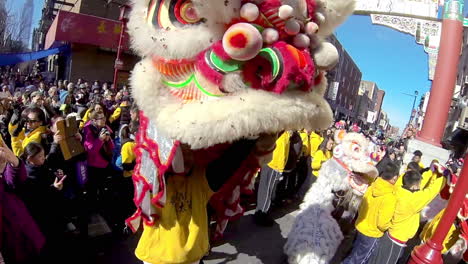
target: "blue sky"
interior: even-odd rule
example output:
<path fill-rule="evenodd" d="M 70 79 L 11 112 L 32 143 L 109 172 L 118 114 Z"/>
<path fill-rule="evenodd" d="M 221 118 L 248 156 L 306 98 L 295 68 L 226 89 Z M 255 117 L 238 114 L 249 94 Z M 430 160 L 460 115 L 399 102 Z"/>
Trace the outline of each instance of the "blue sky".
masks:
<path fill-rule="evenodd" d="M 415 43 L 414 37 L 383 26 L 372 25 L 369 17 L 365 16 L 353 16 L 337 30 L 337 36 L 359 67 L 363 74 L 363 79 L 376 82 L 380 89 L 384 89 L 386 92 L 383 108 L 389 115 L 391 124 L 398 127 L 403 128 L 408 121 L 410 115 L 413 98 L 402 94 L 403 93 L 413 93 L 416 89 L 420 95 L 430 90 L 431 83 L 428 79 L 428 58 L 422 47 Z M 33 25 L 36 26 L 40 18 L 44 0 L 34 0 L 34 5 L 35 9 L 33 17 Z M 18 10 L 22 8 L 25 0 L 7 0 L 8 6 L 12 5 L 14 9 Z M 468 10 L 468 6 L 465 6 L 465 14 Z M 465 0 L 465 5 L 468 5 L 468 0 Z"/>
<path fill-rule="evenodd" d="M 408 121 L 411 111 L 414 98 L 409 96 L 403 95 L 402 93 L 412 93 L 416 90 L 421 94 L 427 92 L 430 88 L 431 83 L 428 79 L 428 57 L 421 45 L 416 44 L 414 37 L 389 28 L 372 24 L 369 16 L 358 16 L 354 15 L 338 29 L 336 33 L 337 37 L 359 67 L 362 73 L 362 79 L 376 82 L 379 88 L 385 90 L 386 94 L 384 100 L 383 108 L 389 115 L 391 124 L 403 128 Z"/>

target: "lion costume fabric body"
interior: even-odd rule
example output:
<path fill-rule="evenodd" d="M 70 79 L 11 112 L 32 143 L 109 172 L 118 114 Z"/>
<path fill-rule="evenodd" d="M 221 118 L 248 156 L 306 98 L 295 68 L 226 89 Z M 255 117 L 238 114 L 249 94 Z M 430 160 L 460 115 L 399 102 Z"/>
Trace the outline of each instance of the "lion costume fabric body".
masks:
<path fill-rule="evenodd" d="M 338 145 L 334 148 L 333 158 L 325 162 L 319 172 L 319 177 L 307 193 L 300 207 L 300 211 L 296 218 L 284 248 L 290 264 L 328 264 L 335 254 L 344 237 L 336 218 L 337 217 L 346 218 L 352 221 L 360 204 L 362 196 L 365 192 L 369 184 L 377 175 L 377 171 L 371 160 L 367 140 L 361 134 L 336 131 L 335 141 Z M 345 210 L 340 216 L 336 214 L 339 207 Z"/>
<path fill-rule="evenodd" d="M 231 144 L 243 139 L 257 140 L 262 135 L 275 134 L 285 130 L 299 130 L 304 128 L 310 130 L 324 129 L 332 123 L 332 111 L 323 96 L 328 84 L 324 73 L 338 63 L 338 53 L 335 47 L 324 40 L 353 11 L 354 1 L 347 0 L 132 0 L 132 10 L 129 17 L 128 30 L 131 37 L 131 47 L 142 59 L 135 67 L 131 76 L 132 94 L 141 111 L 140 128 L 136 141 L 137 164 L 134 171 L 135 199 L 137 211 L 126 223 L 134 230 L 139 229 L 141 221 L 147 226 L 153 226 L 158 220 L 158 208 L 163 208 L 167 202 L 166 179 L 168 172 L 179 173 L 184 172 L 184 156 L 181 150 L 181 144 L 187 145 L 199 154 L 198 166 L 207 166 L 221 156 Z M 232 175 L 220 190 L 211 198 L 210 203 L 216 212 L 217 236 L 221 235 L 228 221 L 242 214 L 243 210 L 239 205 L 240 194 L 249 190 L 254 174 L 268 159 L 273 147 L 266 141 L 258 140 L 252 152 Z"/>

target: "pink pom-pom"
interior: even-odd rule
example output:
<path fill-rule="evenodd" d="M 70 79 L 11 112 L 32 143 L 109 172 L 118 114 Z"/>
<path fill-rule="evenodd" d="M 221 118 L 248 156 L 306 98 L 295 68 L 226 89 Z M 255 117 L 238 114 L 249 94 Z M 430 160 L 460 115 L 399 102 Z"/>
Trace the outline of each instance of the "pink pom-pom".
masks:
<path fill-rule="evenodd" d="M 294 46 L 300 49 L 303 49 L 309 47 L 310 43 L 310 38 L 306 35 L 301 33 L 301 34 L 296 35 L 293 40 L 293 42 Z"/>
<path fill-rule="evenodd" d="M 278 17 L 284 20 L 291 18 L 293 15 L 294 10 L 293 9 L 290 5 L 282 5 L 278 10 Z"/>
<path fill-rule="evenodd" d="M 319 28 L 319 27 L 316 23 L 312 22 L 310 22 L 306 24 L 305 28 L 305 32 L 307 35 L 311 35 L 316 34 Z"/>
<path fill-rule="evenodd" d="M 288 19 L 290 20 L 286 21 L 285 28 L 284 27 L 285 32 L 289 35 L 295 35 L 299 33 L 300 31 L 300 24 L 294 19 Z"/>
<path fill-rule="evenodd" d="M 255 21 L 259 16 L 260 12 L 259 13 L 259 9 L 255 4 L 249 3 L 245 3 L 241 8 L 240 12 L 240 16 L 244 19 L 249 22 Z"/>
<path fill-rule="evenodd" d="M 263 45 L 263 39 L 261 34 L 255 27 L 250 24 L 246 23 L 238 23 L 231 26 L 225 33 L 222 40 L 222 44 L 225 51 L 230 57 L 236 60 L 242 61 L 246 61 L 251 59 L 257 56 Z"/>
<path fill-rule="evenodd" d="M 279 35 L 278 31 L 272 28 L 266 28 L 262 33 L 263 41 L 268 44 L 271 44 L 279 40 Z"/>

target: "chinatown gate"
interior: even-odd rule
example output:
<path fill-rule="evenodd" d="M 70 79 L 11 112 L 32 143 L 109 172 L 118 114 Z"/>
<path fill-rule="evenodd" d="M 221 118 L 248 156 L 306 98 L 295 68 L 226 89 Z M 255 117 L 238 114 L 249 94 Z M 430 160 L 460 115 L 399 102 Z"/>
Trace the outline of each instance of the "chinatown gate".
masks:
<path fill-rule="evenodd" d="M 463 15 L 463 1 L 458 0 L 428 0 L 356 0 L 357 4 L 355 14 L 362 15 L 370 15 L 372 23 L 389 27 L 414 36 L 417 43 L 422 45 L 429 57 L 429 78 L 432 82 L 431 93 L 421 133 L 415 140 L 411 140 L 408 145 L 408 156 L 416 149 L 421 150 L 424 154 L 423 158 L 428 165 L 435 158 L 443 164 L 448 160 L 450 152 L 441 147 L 441 142 L 448 116 L 456 82 L 458 64 L 461 52 L 464 20 Z M 468 165 L 463 168 L 461 175 L 451 196 L 443 216 L 432 238 L 422 245 L 415 248 L 409 263 L 414 264 L 443 264 L 441 252 L 442 244 L 464 201 L 468 190 Z M 442 21 L 439 18 L 439 12 L 440 8 L 443 15 Z M 468 161 L 468 154 L 464 160 Z M 411 157 L 404 157 L 407 161 Z"/>

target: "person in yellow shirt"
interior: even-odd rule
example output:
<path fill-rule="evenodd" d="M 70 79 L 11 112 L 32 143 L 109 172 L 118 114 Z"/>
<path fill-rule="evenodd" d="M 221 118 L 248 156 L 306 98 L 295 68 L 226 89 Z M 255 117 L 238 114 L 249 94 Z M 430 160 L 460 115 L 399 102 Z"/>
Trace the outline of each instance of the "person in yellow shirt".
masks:
<path fill-rule="evenodd" d="M 163 208 L 152 207 L 160 218 L 152 225 L 144 224 L 143 232 L 135 252 L 136 256 L 145 263 L 152 264 L 184 264 L 199 263 L 209 249 L 209 240 L 207 208 L 207 204 L 211 196 L 220 189 L 232 174 L 239 168 L 241 164 L 252 151 L 262 151 L 269 150 L 273 140 L 269 140 L 265 150 L 262 146 L 256 145 L 261 139 L 257 141 L 251 140 L 241 140 L 236 142 L 217 159 L 209 163 L 207 167 L 197 165 L 196 158 L 204 152 L 198 153 L 190 149 L 188 145 L 182 144 L 181 149 L 184 162 L 184 173 L 175 173 L 170 169 L 165 175 L 166 179 L 166 190 L 167 202 Z"/>
<path fill-rule="evenodd" d="M 313 158 L 313 156 L 318 150 L 320 145 L 323 141 L 324 139 L 318 131 L 314 131 L 310 134 L 309 139 L 310 143 L 310 154 Z"/>
<path fill-rule="evenodd" d="M 310 134 L 307 130 L 303 130 L 299 132 L 302 142 L 303 146 L 302 150 L 302 154 L 299 159 L 297 166 L 297 180 L 294 192 L 297 194 L 300 189 L 307 179 L 311 177 L 312 172 L 311 165 L 310 142 Z M 301 196 L 299 195 L 295 195 L 299 197 Z"/>
<path fill-rule="evenodd" d="M 379 264 L 383 263 L 394 264 L 399 260 L 406 246 L 407 241 L 414 237 L 419 227 L 420 221 L 420 213 L 424 207 L 428 205 L 437 195 L 445 185 L 446 179 L 434 169 L 429 183 L 426 188 L 420 190 L 422 176 L 419 172 L 413 171 L 406 172 L 403 177 L 403 186 L 396 187 L 395 194 L 397 198 L 397 202 L 391 224 L 386 234 L 380 239 L 378 248 L 371 258 L 368 264 Z"/>
<path fill-rule="evenodd" d="M 13 153 L 18 157 L 22 155 L 26 146 L 30 143 L 41 143 L 43 138 L 43 134 L 46 133 L 45 121 L 45 117 L 44 113 L 40 108 L 36 107 L 30 107 L 25 109 L 21 115 L 21 119 L 17 124 L 9 123 L 9 130 L 11 134 L 11 141 Z"/>
<path fill-rule="evenodd" d="M 84 128 L 87 122 L 91 120 L 90 116 L 93 111 L 97 112 L 101 112 L 105 113 L 105 109 L 106 109 L 104 105 L 98 102 L 94 102 L 96 103 L 91 104 L 90 108 L 86 111 L 82 118 L 82 122 L 80 124 L 80 129 Z"/>
<path fill-rule="evenodd" d="M 426 187 L 430 180 L 432 176 L 432 171 L 430 171 L 430 166 L 429 168 L 421 169 L 420 164 L 419 164 L 415 162 L 410 162 L 407 167 L 407 171 L 411 171 L 409 170 L 415 171 L 421 173 L 422 178 L 421 181 L 421 188 L 423 189 Z M 399 187 L 403 185 L 403 173 L 398 179 L 395 185 Z M 434 163 L 438 163 L 438 161 L 437 160 L 433 160 L 431 164 L 431 167 Z"/>
<path fill-rule="evenodd" d="M 316 177 L 318 177 L 320 168 L 321 168 L 323 163 L 331 158 L 334 145 L 334 141 L 332 137 L 326 137 L 320 145 L 318 150 L 313 156 L 312 163 L 311 168 L 312 166 L 312 174 Z"/>
<path fill-rule="evenodd" d="M 273 219 L 268 214 L 271 204 L 273 193 L 278 182 L 283 175 L 288 160 L 290 145 L 290 139 L 291 133 L 288 131 L 284 131 L 276 141 L 276 146 L 273 152 L 272 160 L 266 165 L 262 167 L 260 174 L 260 181 L 257 194 L 257 205 L 254 220 L 256 224 L 263 226 L 270 226 L 274 224 Z"/>
<path fill-rule="evenodd" d="M 346 264 L 356 264 L 367 263 L 373 252 L 377 247 L 379 238 L 383 236 L 391 224 L 391 220 L 394 213 L 397 199 L 394 193 L 395 186 L 394 185 L 398 177 L 398 166 L 392 163 L 388 163 L 382 166 L 380 176 L 373 182 L 364 195 L 359 210 L 356 222 L 357 235 L 351 254 L 341 263 Z"/>
<path fill-rule="evenodd" d="M 128 96 L 124 96 L 123 98 L 122 96 L 122 101 L 119 106 L 114 110 L 113 114 L 109 117 L 109 121 L 112 125 L 116 120 L 120 120 L 120 124 L 121 126 L 127 124 L 129 124 L 131 119 L 130 114 L 130 110 L 131 106 L 130 97 Z"/>

